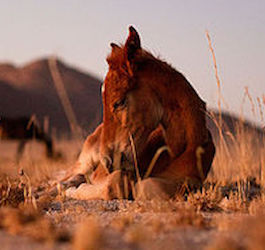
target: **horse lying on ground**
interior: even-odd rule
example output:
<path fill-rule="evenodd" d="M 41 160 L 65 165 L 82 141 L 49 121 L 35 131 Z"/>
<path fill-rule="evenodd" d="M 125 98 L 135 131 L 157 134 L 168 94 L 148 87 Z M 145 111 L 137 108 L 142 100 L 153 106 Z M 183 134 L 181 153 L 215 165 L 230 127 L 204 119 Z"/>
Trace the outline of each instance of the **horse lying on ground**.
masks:
<path fill-rule="evenodd" d="M 12 118 L 0 116 L 0 139 L 2 139 L 13 140 L 11 139 L 19 140 L 19 144 L 17 149 L 16 158 L 17 162 L 20 160 L 24 150 L 26 143 L 30 140 L 36 139 L 37 140 L 44 143 L 46 147 L 46 155 L 48 158 L 52 158 L 56 156 L 55 155 L 53 148 L 53 143 L 52 139 L 37 126 L 34 122 L 30 122 L 31 118 L 27 117 Z"/>
<path fill-rule="evenodd" d="M 195 184 L 201 184 L 207 176 L 214 158 L 215 150 L 211 135 L 206 126 L 205 118 L 206 106 L 185 77 L 166 63 L 160 60 L 141 48 L 140 37 L 134 28 L 130 26 L 128 39 L 123 47 L 111 43 L 112 51 L 107 59 L 109 69 L 104 82 L 102 95 L 103 101 L 103 124 L 100 128 L 100 136 L 98 136 L 96 149 L 99 158 L 98 162 L 102 162 L 102 159 L 109 159 L 110 164 L 106 164 L 103 168 L 107 168 L 107 177 L 103 179 L 106 187 L 111 186 L 110 182 L 115 180 L 117 186 L 121 183 L 121 170 L 126 169 L 125 173 L 133 171 L 133 167 L 138 161 L 139 173 L 144 173 L 148 170 L 148 174 L 144 180 L 138 181 L 135 187 L 140 198 L 152 198 L 156 196 L 163 198 L 173 197 L 182 183 Z M 168 153 L 160 158 L 149 172 L 147 162 L 151 158 L 161 142 L 168 147 Z M 69 190 L 70 196 L 75 197 L 79 196 L 83 199 L 91 199 L 91 185 L 84 184 L 76 189 Z M 87 154 L 90 160 L 91 152 Z M 111 180 L 106 181 L 109 177 Z"/>
<path fill-rule="evenodd" d="M 67 196 L 78 199 L 101 199 L 108 200 L 121 197 L 125 198 L 132 197 L 132 192 L 135 183 L 139 178 L 142 179 L 146 173 L 142 170 L 147 170 L 153 157 L 158 149 L 165 145 L 165 142 L 163 138 L 162 132 L 159 127 L 151 133 L 148 143 L 148 146 L 143 159 L 141 159 L 142 166 L 138 179 L 137 177 L 134 168 L 129 167 L 127 161 L 120 156 L 120 168 L 115 165 L 109 157 L 101 155 L 100 150 L 100 139 L 102 132 L 103 124 L 100 124 L 92 134 L 87 137 L 79 157 L 76 163 L 72 168 L 68 169 L 63 178 L 59 182 L 66 191 Z M 161 161 L 163 158 L 163 163 L 166 163 L 169 158 L 168 153 L 162 152 L 160 157 Z M 55 197 L 58 193 L 58 189 L 54 185 L 50 190 L 49 194 Z M 156 163 L 152 165 L 156 166 Z"/>
<path fill-rule="evenodd" d="M 66 191 L 66 195 L 72 198 L 90 200 L 97 199 L 110 200 L 116 198 L 146 198 L 150 199 L 155 198 L 169 198 L 168 194 L 160 190 L 161 181 L 164 183 L 164 188 L 171 190 L 172 188 L 172 182 L 160 180 L 160 182 L 154 182 L 152 178 L 148 178 L 148 176 L 164 166 L 168 165 L 171 160 L 169 153 L 166 151 L 160 153 L 157 160 L 152 164 L 154 157 L 160 149 L 165 149 L 165 141 L 162 129 L 159 127 L 150 134 L 148 139 L 146 148 L 139 162 L 141 163 L 141 167 L 139 171 L 140 178 L 138 179 L 135 172 L 125 168 L 129 164 L 122 159 L 120 161 L 121 169 L 118 169 L 111 172 L 111 168 L 112 164 L 111 159 L 105 157 L 100 154 L 100 139 L 103 127 L 101 123 L 96 130 L 92 134 L 87 137 L 76 165 L 67 171 L 64 178 L 60 179 L 60 183 Z M 53 187 L 50 191 L 49 194 L 53 196 L 59 195 L 57 187 Z M 142 181 L 147 178 L 147 184 L 142 185 Z M 138 181 L 136 187 L 133 185 Z M 175 183 L 173 186 L 175 192 Z"/>

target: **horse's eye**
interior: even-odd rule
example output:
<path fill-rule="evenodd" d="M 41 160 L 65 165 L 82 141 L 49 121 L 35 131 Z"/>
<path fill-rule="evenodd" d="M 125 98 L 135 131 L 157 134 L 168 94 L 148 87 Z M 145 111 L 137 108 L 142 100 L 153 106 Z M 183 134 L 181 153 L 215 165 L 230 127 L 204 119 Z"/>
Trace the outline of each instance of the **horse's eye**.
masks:
<path fill-rule="evenodd" d="M 114 110 L 121 109 L 125 107 L 126 105 L 126 98 L 124 98 L 116 102 L 113 106 Z"/>

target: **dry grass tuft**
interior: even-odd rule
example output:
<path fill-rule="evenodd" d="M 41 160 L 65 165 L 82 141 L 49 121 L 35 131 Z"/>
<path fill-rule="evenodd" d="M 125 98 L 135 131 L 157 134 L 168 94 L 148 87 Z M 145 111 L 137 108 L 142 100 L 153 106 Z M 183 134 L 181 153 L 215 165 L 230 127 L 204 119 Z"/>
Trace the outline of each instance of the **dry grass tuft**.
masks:
<path fill-rule="evenodd" d="M 226 217 L 226 218 L 222 217 L 215 221 L 217 228 L 221 231 L 229 236 L 215 238 L 214 240 L 210 242 L 206 249 L 238 249 L 259 250 L 263 250 L 265 245 L 265 235 L 264 226 L 265 222 L 264 211 L 260 214 L 255 216 L 230 216 L 230 218 Z"/>
<path fill-rule="evenodd" d="M 112 221 L 111 226 L 115 229 L 121 232 L 125 231 L 125 229 L 134 224 L 134 216 L 133 218 L 132 214 L 125 214 L 127 215 L 122 215 L 124 216 L 117 217 Z"/>
<path fill-rule="evenodd" d="M 256 215 L 254 216 L 258 215 L 265 216 L 265 202 L 264 197 L 259 197 L 261 198 L 257 198 L 253 200 L 250 204 L 248 208 L 248 213 L 249 211 L 250 215 Z"/>
<path fill-rule="evenodd" d="M 11 183 L 7 178 L 7 180 L 1 183 L 0 186 L 0 206 L 5 206 L 18 207 L 20 203 L 23 203 L 25 199 L 24 194 L 24 189 L 19 187 L 17 182 L 13 182 Z"/>
<path fill-rule="evenodd" d="M 144 231 L 142 226 L 138 224 L 133 224 L 135 225 L 130 226 L 127 230 L 124 235 L 124 238 L 126 242 L 136 244 L 143 243 L 149 240 L 149 235 L 147 231 L 146 233 L 146 228 Z"/>
<path fill-rule="evenodd" d="M 5 230 L 11 234 L 15 235 L 17 234 L 30 237 L 36 240 L 41 241 L 50 241 L 55 239 L 55 230 L 51 222 L 40 213 L 31 207 L 32 208 L 27 208 L 19 209 L 11 208 L 5 207 L 7 208 L 1 208 L 0 213 L 1 222 L 0 227 Z"/>
<path fill-rule="evenodd" d="M 212 184 L 208 190 L 204 187 L 203 186 L 202 191 L 198 191 L 194 194 L 195 193 L 190 192 L 187 198 L 187 201 L 195 207 L 197 211 L 219 212 L 222 210 L 220 206 L 220 202 L 221 202 L 223 198 L 221 193 L 217 190 L 217 185 L 214 186 Z"/>
<path fill-rule="evenodd" d="M 230 237 L 226 236 L 220 236 L 211 241 L 209 245 L 204 248 L 204 250 L 246 250 L 246 247 L 242 245 L 243 244 L 239 241 Z"/>
<path fill-rule="evenodd" d="M 73 240 L 73 249 L 78 250 L 95 250 L 100 249 L 103 247 L 103 243 L 104 239 L 103 233 L 96 219 L 90 216 L 86 219 L 79 225 L 77 226 L 75 234 Z"/>
<path fill-rule="evenodd" d="M 128 212 L 140 213 L 151 212 L 158 213 L 163 212 L 163 213 L 176 211 L 183 207 L 183 204 L 179 204 L 171 200 L 170 201 L 166 201 L 155 199 L 154 200 L 146 201 L 135 201 L 127 206 L 125 204 L 124 206 L 126 207 L 122 208 Z"/>
<path fill-rule="evenodd" d="M 178 213 L 174 216 L 173 217 L 169 224 L 170 224 L 175 227 L 178 226 L 193 226 L 199 228 L 208 228 L 209 224 L 209 222 L 202 214 L 197 212 L 195 207 L 190 206 L 182 210 L 178 211 Z"/>
<path fill-rule="evenodd" d="M 242 228 L 243 233 L 248 239 L 247 245 L 249 250 L 264 250 L 265 244 L 265 232 L 264 228 L 265 222 L 264 212 L 263 215 L 258 216 L 251 218 L 248 219 L 244 221 L 241 222 L 243 223 L 239 226 Z"/>
<path fill-rule="evenodd" d="M 126 212 L 126 216 L 117 218 L 113 221 L 115 226 L 119 228 L 123 229 L 127 227 L 136 223 L 133 215 L 138 213 L 138 216 L 146 216 L 147 213 L 151 217 L 146 221 L 146 225 L 150 226 L 153 231 L 157 231 L 161 229 L 166 228 L 171 229 L 180 226 L 193 226 L 199 228 L 208 228 L 209 224 L 209 220 L 205 218 L 196 206 L 187 202 L 179 202 L 171 201 L 167 202 L 165 201 L 151 200 L 153 201 L 134 202 L 127 207 Z"/>
<path fill-rule="evenodd" d="M 49 209 L 51 204 L 55 199 L 56 198 L 49 196 L 51 195 L 45 194 L 41 196 L 37 201 L 37 209 L 40 211 L 48 210 Z"/>

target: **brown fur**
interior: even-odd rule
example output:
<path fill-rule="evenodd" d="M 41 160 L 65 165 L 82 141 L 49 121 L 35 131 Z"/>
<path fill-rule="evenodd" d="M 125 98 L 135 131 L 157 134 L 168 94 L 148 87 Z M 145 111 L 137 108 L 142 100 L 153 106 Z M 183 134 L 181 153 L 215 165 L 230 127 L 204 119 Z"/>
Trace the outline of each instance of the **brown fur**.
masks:
<path fill-rule="evenodd" d="M 109 64 L 109 70 L 105 79 L 104 84 L 103 102 L 104 108 L 103 120 L 104 124 L 102 137 L 101 138 L 101 151 L 111 156 L 115 150 L 119 150 L 125 154 L 127 158 L 133 163 L 129 136 L 132 135 L 139 159 L 144 157 L 149 149 L 146 143 L 151 132 L 160 125 L 164 134 L 166 144 L 169 146 L 171 154 L 166 163 L 157 164 L 151 176 L 152 177 L 176 181 L 185 180 L 200 183 L 205 179 L 210 168 L 215 152 L 215 148 L 212 141 L 211 135 L 206 127 L 205 118 L 206 106 L 194 89 L 183 75 L 164 62 L 156 58 L 146 51 L 141 48 L 140 39 L 138 34 L 134 28 L 130 26 L 130 33 L 124 46 L 120 47 L 116 45 L 112 44 L 112 51 L 107 60 Z M 202 153 L 201 157 L 197 157 L 197 149 L 201 149 Z M 198 162 L 201 160 L 202 170 L 199 169 Z"/>

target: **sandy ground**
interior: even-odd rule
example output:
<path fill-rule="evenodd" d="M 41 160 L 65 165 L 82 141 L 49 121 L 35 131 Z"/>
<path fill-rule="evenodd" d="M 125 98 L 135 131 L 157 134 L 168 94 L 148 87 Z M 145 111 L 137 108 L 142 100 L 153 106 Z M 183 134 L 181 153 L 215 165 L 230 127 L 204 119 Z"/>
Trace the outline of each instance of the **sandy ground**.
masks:
<path fill-rule="evenodd" d="M 234 220 L 236 216 L 237 220 L 245 219 L 252 216 L 243 214 L 209 213 L 199 213 L 199 219 L 202 222 L 194 222 L 194 226 L 187 218 L 185 219 L 181 213 L 183 207 L 182 203 L 174 204 L 175 207 L 182 207 L 180 211 L 166 212 L 142 211 L 141 204 L 137 205 L 133 202 L 123 201 L 112 201 L 108 202 L 102 201 L 82 201 L 70 200 L 63 202 L 53 202 L 47 211 L 45 216 L 49 218 L 55 224 L 57 228 L 65 230 L 71 234 L 78 234 L 77 231 L 82 231 L 81 227 L 87 217 L 92 217 L 93 221 L 92 225 L 87 225 L 87 233 L 81 233 L 86 241 L 87 234 L 94 234 L 95 224 L 99 227 L 99 232 L 96 232 L 95 242 L 90 239 L 96 248 L 108 249 L 205 249 L 206 245 L 211 245 L 215 239 L 222 237 L 228 237 L 241 244 L 244 236 L 243 234 L 235 231 L 231 234 L 229 229 L 222 226 L 214 226 L 215 222 L 221 220 Z M 0 231 L 0 240 L 2 245 L 1 249 L 83 249 L 70 242 L 40 242 L 33 240 L 29 237 L 13 236 L 3 231 Z M 194 217 L 193 220 L 199 220 Z M 99 239 L 97 234 L 100 234 Z M 135 208 L 138 207 L 139 211 Z"/>

